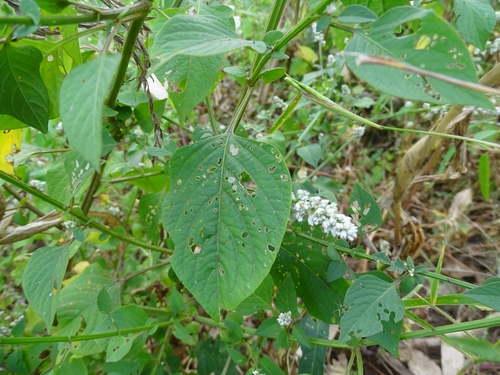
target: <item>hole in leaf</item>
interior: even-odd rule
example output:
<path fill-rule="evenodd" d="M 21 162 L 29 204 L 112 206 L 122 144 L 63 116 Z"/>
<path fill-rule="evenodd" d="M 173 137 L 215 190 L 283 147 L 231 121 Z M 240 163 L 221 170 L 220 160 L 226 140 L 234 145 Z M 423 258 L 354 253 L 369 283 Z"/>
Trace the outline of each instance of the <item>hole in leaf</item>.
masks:
<path fill-rule="evenodd" d="M 285 174 L 281 174 L 283 175 L 280 175 L 280 179 L 283 181 L 288 181 L 288 176 L 285 175 Z"/>
<path fill-rule="evenodd" d="M 274 172 L 276 168 L 276 166 L 272 166 L 274 167 L 269 167 L 268 170 L 270 173 L 274 173 Z"/>
<path fill-rule="evenodd" d="M 218 158 L 217 165 L 220 166 L 221 166 L 222 162 L 222 158 Z"/>
<path fill-rule="evenodd" d="M 192 247 L 190 246 L 192 246 L 194 242 L 194 237 L 193 239 L 192 237 L 188 239 L 188 246 Z"/>
<path fill-rule="evenodd" d="M 267 227 L 265 227 L 264 230 L 265 233 L 269 233 L 269 228 Z"/>
<path fill-rule="evenodd" d="M 198 168 L 198 170 L 203 171 L 203 169 L 201 165 L 199 165 Z"/>
<path fill-rule="evenodd" d="M 401 57 L 402 60 L 405 60 L 407 56 L 406 54 L 402 54 Z"/>
<path fill-rule="evenodd" d="M 254 226 L 256 225 L 256 221 L 254 220 L 252 220 L 251 225 Z"/>
<path fill-rule="evenodd" d="M 219 268 L 219 274 L 222 276 L 224 276 L 225 272 L 226 271 L 222 268 Z"/>
<path fill-rule="evenodd" d="M 191 246 L 192 253 L 195 254 L 199 254 L 201 252 L 202 248 L 200 245 L 195 245 Z"/>
<path fill-rule="evenodd" d="M 207 170 L 208 173 L 212 173 L 216 171 L 216 168 L 214 167 L 212 167 L 208 169 Z"/>
<path fill-rule="evenodd" d="M 275 250 L 275 247 L 273 245 L 269 244 L 268 243 L 267 249 L 272 252 L 276 251 Z"/>
<path fill-rule="evenodd" d="M 249 233 L 247 232 L 243 232 L 241 235 L 242 239 L 244 239 L 248 237 L 249 235 Z"/>
<path fill-rule="evenodd" d="M 242 241 L 241 245 L 244 249 L 246 246 L 247 245 L 243 242 Z"/>

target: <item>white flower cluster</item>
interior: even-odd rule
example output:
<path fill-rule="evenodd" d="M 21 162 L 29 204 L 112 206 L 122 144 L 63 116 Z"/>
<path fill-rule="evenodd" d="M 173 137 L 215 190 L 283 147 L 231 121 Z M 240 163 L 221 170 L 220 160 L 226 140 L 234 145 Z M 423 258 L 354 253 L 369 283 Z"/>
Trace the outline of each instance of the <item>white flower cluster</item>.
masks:
<path fill-rule="evenodd" d="M 499 52 L 500 50 L 500 38 L 497 38 L 492 41 L 487 40 L 486 45 L 486 47 L 484 51 L 482 51 L 478 48 L 474 48 L 473 56 L 475 60 L 479 60 L 485 57 L 488 53 L 492 55 Z"/>
<path fill-rule="evenodd" d="M 298 221 L 301 223 L 306 215 L 309 225 L 314 226 L 321 224 L 323 232 L 328 233 L 341 239 L 347 239 L 351 241 L 356 238 L 358 230 L 357 226 L 353 224 L 350 217 L 338 213 L 338 208 L 336 204 L 318 196 L 310 197 L 309 192 L 302 190 L 298 190 L 296 197 L 292 192 L 292 200 L 293 202 L 292 211 Z"/>
<path fill-rule="evenodd" d="M 258 370 L 254 370 L 252 373 L 252 375 L 264 375 L 266 374 L 262 373 Z"/>
<path fill-rule="evenodd" d="M 319 42 L 321 46 L 323 46 L 327 43 L 326 42 L 324 39 L 324 35 L 322 32 L 318 32 L 317 29 L 317 24 L 315 21 L 311 26 L 314 37 L 314 42 Z"/>
<path fill-rule="evenodd" d="M 119 207 L 116 207 L 112 206 L 108 208 L 109 213 L 115 216 L 118 216 L 122 214 L 122 213 Z"/>
<path fill-rule="evenodd" d="M 335 64 L 336 60 L 335 56 L 332 54 L 328 54 L 327 59 L 327 67 L 333 66 Z"/>
<path fill-rule="evenodd" d="M 286 109 L 288 105 L 285 101 L 278 96 L 274 96 L 273 99 L 274 104 L 278 105 L 276 106 L 282 109 Z"/>
<path fill-rule="evenodd" d="M 76 223 L 73 221 L 65 221 L 61 224 L 68 230 L 74 230 L 76 227 Z"/>
<path fill-rule="evenodd" d="M 277 320 L 281 327 L 286 327 L 290 325 L 292 321 L 291 315 L 291 311 L 289 311 L 285 313 L 280 313 L 277 319 Z"/>
<path fill-rule="evenodd" d="M 361 138 L 364 135 L 365 131 L 365 127 L 363 126 L 354 126 L 352 129 L 352 135 L 357 138 Z"/>
<path fill-rule="evenodd" d="M 351 91 L 348 85 L 346 84 L 342 84 L 341 89 L 341 93 L 344 95 L 351 95 Z"/>
<path fill-rule="evenodd" d="M 328 5 L 326 9 L 326 13 L 329 15 L 333 14 L 335 12 L 336 8 L 336 7 L 335 3 L 332 3 Z"/>
<path fill-rule="evenodd" d="M 29 184 L 32 188 L 33 187 L 38 190 L 42 191 L 46 189 L 46 183 L 45 181 L 41 181 L 36 179 L 34 179 L 29 182 Z"/>

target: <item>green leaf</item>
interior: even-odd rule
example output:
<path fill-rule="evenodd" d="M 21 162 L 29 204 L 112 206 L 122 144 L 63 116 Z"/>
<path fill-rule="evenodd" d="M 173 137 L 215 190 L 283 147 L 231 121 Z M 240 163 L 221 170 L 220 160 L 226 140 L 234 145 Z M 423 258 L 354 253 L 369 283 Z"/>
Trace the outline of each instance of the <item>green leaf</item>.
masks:
<path fill-rule="evenodd" d="M 40 65 L 42 62 L 42 53 L 37 49 L 30 46 L 25 46 L 15 47 L 8 45 L 4 45 L 0 52 L 0 86 L 2 89 L 0 92 L 0 114 L 7 114 L 28 125 L 45 133 L 48 129 L 49 112 L 50 106 L 48 94 L 40 74 Z"/>
<path fill-rule="evenodd" d="M 102 137 L 102 114 L 104 101 L 107 96 L 120 61 L 120 54 L 110 55 L 103 54 L 94 60 L 74 68 L 63 81 L 60 93 L 60 113 L 66 135 L 71 146 L 77 151 L 97 170 L 99 170 L 101 154 L 103 146 Z"/>
<path fill-rule="evenodd" d="M 179 278 L 212 317 L 217 320 L 219 308 L 234 309 L 257 288 L 268 273 L 276 257 L 287 223 L 291 202 L 291 188 L 289 172 L 279 152 L 268 144 L 255 142 L 232 134 L 207 138 L 180 149 L 173 154 L 170 167 L 172 185 L 165 201 L 163 212 L 163 222 L 175 245 L 175 252 L 171 259 L 173 267 Z"/>
<path fill-rule="evenodd" d="M 327 349 L 325 346 L 309 345 L 311 346 L 301 346 L 302 356 L 299 361 L 299 374 L 322 375 L 324 374 L 324 364 L 326 359 Z M 307 314 L 302 320 L 301 318 L 300 326 L 307 337 L 313 338 L 328 339 L 329 325 L 321 320 L 314 319 L 311 315 Z"/>
<path fill-rule="evenodd" d="M 133 334 L 130 334 L 126 336 L 120 336 L 112 337 L 109 341 L 108 346 L 106 352 L 106 362 L 117 362 L 121 360 L 125 355 L 127 355 L 131 348 L 133 343 Z"/>
<path fill-rule="evenodd" d="M 65 9 L 70 3 L 68 1 L 64 0 L 36 0 L 36 1 L 40 8 L 54 14 L 59 13 Z"/>
<path fill-rule="evenodd" d="M 173 153 L 169 150 L 162 148 L 147 146 L 146 145 L 145 150 L 149 155 L 158 157 L 171 156 L 172 154 Z"/>
<path fill-rule="evenodd" d="M 157 193 L 149 194 L 145 194 L 141 196 L 138 207 L 140 221 L 145 227 L 146 232 L 150 240 L 154 243 L 158 243 L 160 235 L 159 230 L 159 223 L 161 216 L 161 211 L 164 199 L 165 199 L 165 192 L 159 192 Z"/>
<path fill-rule="evenodd" d="M 253 313 L 259 310 L 265 310 L 265 311 L 273 309 L 271 302 L 272 297 L 274 289 L 274 284 L 271 276 L 269 275 L 264 278 L 264 279 L 258 288 L 256 289 L 254 293 L 247 298 L 240 304 L 236 310 L 239 313 L 243 315 L 248 315 Z"/>
<path fill-rule="evenodd" d="M 339 279 L 332 283 L 327 282 L 326 276 L 327 270 L 331 260 L 323 251 L 323 246 L 314 242 L 303 239 L 298 240 L 291 234 L 286 234 L 276 260 L 271 271 L 274 280 L 277 285 L 282 281 L 287 274 L 291 275 L 293 279 L 297 294 L 305 304 L 308 311 L 311 315 L 328 323 L 334 323 L 339 316 L 339 308 L 348 285 L 344 279 Z"/>
<path fill-rule="evenodd" d="M 269 336 L 274 334 L 280 331 L 281 327 L 278 322 L 276 317 L 272 317 L 268 319 L 263 321 L 259 326 L 256 331 L 256 335 L 263 336 Z"/>
<path fill-rule="evenodd" d="M 373 253 L 373 257 L 379 264 L 379 262 L 384 264 L 389 265 L 391 264 L 391 261 L 389 257 L 383 252 L 379 252 L 374 254 Z"/>
<path fill-rule="evenodd" d="M 405 276 L 407 277 L 404 277 L 399 286 L 400 293 L 405 294 L 406 294 L 412 291 L 415 285 L 415 278 L 410 276 Z"/>
<path fill-rule="evenodd" d="M 340 325 L 341 329 L 339 342 L 344 343 L 354 338 L 369 337 L 383 330 L 382 321 L 388 321 L 391 317 L 391 313 L 394 313 L 394 322 L 399 322 L 402 318 L 404 314 L 404 305 L 397 292 L 394 283 L 389 283 L 371 275 L 362 276 L 354 282 L 348 290 L 345 297 L 344 304 L 346 310 L 341 319 Z"/>
<path fill-rule="evenodd" d="M 80 274 L 62 289 L 60 297 L 60 301 L 57 312 L 58 326 L 57 334 L 67 336 L 74 335 L 79 329 L 82 319 L 85 321 L 85 328 L 82 334 L 90 334 L 106 319 L 106 315 L 102 314 L 99 310 L 97 300 L 99 294 L 102 288 L 106 288 L 112 300 L 111 311 L 120 305 L 120 285 L 108 277 L 103 269 L 97 264 L 91 264 Z M 79 342 L 74 344 L 71 350 L 77 354 L 86 355 L 102 351 L 106 348 L 96 344 L 97 339 L 92 341 Z M 113 324 L 108 324 L 110 330 L 116 330 Z"/>
<path fill-rule="evenodd" d="M 177 289 L 173 288 L 170 293 L 169 301 L 169 305 L 174 315 L 175 316 L 181 313 L 184 309 L 184 302 L 182 296 Z"/>
<path fill-rule="evenodd" d="M 489 200 L 490 192 L 490 163 L 488 154 L 485 153 L 480 156 L 478 170 L 479 180 L 479 184 L 481 191 L 483 197 L 485 201 Z"/>
<path fill-rule="evenodd" d="M 446 342 L 452 345 L 458 349 L 467 353 L 468 353 L 474 357 L 479 358 L 483 361 L 488 361 L 496 363 L 500 363 L 500 348 L 496 346 L 485 340 L 481 340 L 473 337 L 458 337 L 449 335 L 451 336 L 446 336 Z"/>
<path fill-rule="evenodd" d="M 235 79 L 240 85 L 244 85 L 246 80 L 246 72 L 244 69 L 237 67 L 227 67 L 223 69 L 223 71 Z"/>
<path fill-rule="evenodd" d="M 316 25 L 316 29 L 315 32 L 318 33 L 319 33 L 326 29 L 330 24 L 333 18 L 332 17 L 325 14 L 323 14 L 318 20 Z"/>
<path fill-rule="evenodd" d="M 293 280 L 290 274 L 287 274 L 279 286 L 275 301 L 277 307 L 279 311 L 284 312 L 292 312 L 292 315 L 295 315 L 297 311 L 297 296 Z"/>
<path fill-rule="evenodd" d="M 377 20 L 377 15 L 370 9 L 362 5 L 355 4 L 347 6 L 338 17 L 339 21 L 343 23 L 358 23 L 373 22 Z"/>
<path fill-rule="evenodd" d="M 267 84 L 275 81 L 279 79 L 285 75 L 286 71 L 286 69 L 281 67 L 276 67 L 278 68 L 273 68 L 266 70 L 265 70 L 260 74 L 263 79 L 264 84 Z"/>
<path fill-rule="evenodd" d="M 272 30 L 268 32 L 264 35 L 263 41 L 266 43 L 270 45 L 273 45 L 279 41 L 284 35 L 284 33 L 278 30 Z"/>
<path fill-rule="evenodd" d="M 78 192 L 84 185 L 88 177 L 94 172 L 94 168 L 90 167 L 90 163 L 84 159 L 85 158 L 78 153 L 73 151 L 65 154 L 63 158 L 66 173 L 69 178 L 69 187 L 71 196 L 75 196 Z"/>
<path fill-rule="evenodd" d="M 468 50 L 461 39 L 450 25 L 431 10 L 411 7 L 398 7 L 390 10 L 375 22 L 369 34 L 356 34 L 345 48 L 347 65 L 355 74 L 377 88 L 392 95 L 413 100 L 419 100 L 437 104 L 459 104 L 474 105 L 492 109 L 492 104 L 484 94 L 457 86 L 434 78 L 427 78 L 395 68 L 379 65 L 367 64 L 357 65 L 356 53 L 389 57 L 403 63 L 465 81 L 477 83 L 477 77 L 474 66 Z M 394 34 L 402 25 L 419 20 L 421 28 L 408 35 Z"/>
<path fill-rule="evenodd" d="M 13 35 L 17 38 L 22 38 L 27 36 L 38 29 L 40 26 L 39 24 L 41 16 L 40 10 L 38 4 L 33 0 L 21 0 L 20 7 L 19 9 L 24 16 L 28 16 L 32 20 L 33 24 L 29 25 L 19 25 L 14 31 Z"/>
<path fill-rule="evenodd" d="M 500 278 L 496 277 L 487 279 L 482 286 L 469 290 L 463 293 L 465 296 L 470 298 L 480 303 L 497 311 L 500 311 Z"/>
<path fill-rule="evenodd" d="M 153 69 L 157 69 L 163 66 L 174 57 L 179 55 L 203 57 L 223 54 L 232 50 L 245 47 L 249 47 L 260 53 L 265 53 L 267 48 L 265 43 L 260 41 L 248 41 L 239 37 L 234 30 L 234 26 L 230 27 L 227 21 L 223 19 L 209 14 L 194 16 L 178 15 L 171 18 L 160 28 L 151 48 L 150 55 L 156 59 L 157 64 Z"/>
<path fill-rule="evenodd" d="M 59 94 L 64 78 L 64 76 L 59 67 L 57 56 L 58 55 L 50 54 L 43 57 L 43 60 L 40 66 L 40 71 L 43 82 L 47 90 L 48 95 L 50 103 L 50 114 L 49 118 L 51 119 L 55 118 L 59 116 Z"/>
<path fill-rule="evenodd" d="M 224 55 L 218 55 L 202 57 L 190 56 L 175 56 L 166 63 L 166 68 L 169 85 L 168 92 L 170 98 L 174 104 L 178 113 L 179 122 L 183 123 L 189 112 L 209 94 L 213 87 L 223 61 Z"/>
<path fill-rule="evenodd" d="M 223 323 L 225 327 L 227 330 L 223 336 L 221 331 L 221 338 L 227 343 L 231 345 L 233 345 L 241 341 L 243 337 L 243 332 L 240 324 L 237 323 L 233 321 L 225 319 Z"/>
<path fill-rule="evenodd" d="M 391 314 L 389 321 L 383 321 L 381 322 L 383 329 L 382 331 L 374 335 L 369 338 L 378 344 L 388 351 L 392 355 L 397 358 L 399 357 L 399 350 L 400 336 L 402 329 L 403 325 L 403 321 L 402 319 L 396 323 L 394 320 L 394 314 Z"/>
<path fill-rule="evenodd" d="M 349 212 L 358 223 L 360 233 L 369 233 L 379 228 L 382 222 L 382 217 L 380 209 L 375 199 L 364 189 L 357 183 L 355 183 L 354 190 L 350 198 L 350 203 Z"/>
<path fill-rule="evenodd" d="M 395 271 L 399 274 L 401 274 L 406 271 L 406 268 L 404 262 L 398 257 L 396 260 L 391 262 L 391 266 L 387 269 L 390 271 Z"/>
<path fill-rule="evenodd" d="M 67 246 L 59 246 L 57 247 L 44 247 L 37 250 L 32 254 L 24 272 L 22 284 L 27 299 L 30 305 L 46 324 L 47 330 L 50 333 L 56 310 L 59 301 L 62 282 L 69 259 L 69 251 Z"/>
<path fill-rule="evenodd" d="M 259 369 L 261 373 L 268 375 L 284 375 L 284 373 L 277 364 L 270 359 L 267 355 L 265 355 L 260 359 L 259 364 Z"/>
<path fill-rule="evenodd" d="M 454 0 L 454 11 L 456 15 L 456 22 L 457 26 L 465 40 L 475 46 L 484 50 L 487 41 L 496 24 L 496 18 L 495 11 L 488 0 Z"/>
<path fill-rule="evenodd" d="M 100 312 L 104 314 L 110 314 L 112 307 L 113 304 L 110 296 L 106 288 L 102 288 L 98 295 L 97 300 L 97 305 Z"/>
<path fill-rule="evenodd" d="M 386 12 L 390 9 L 399 6 L 409 5 L 411 1 L 407 0 L 342 0 L 342 3 L 347 7 L 354 4 L 358 4 L 366 7 L 373 11 L 377 15 L 379 15 Z"/>
<path fill-rule="evenodd" d="M 69 356 L 65 356 L 64 361 L 61 363 L 59 368 L 54 368 L 54 375 L 62 375 L 66 374 L 79 375 L 88 375 L 88 370 L 84 358 L 76 358 Z"/>
<path fill-rule="evenodd" d="M 307 163 L 315 167 L 317 167 L 318 164 L 321 156 L 321 146 L 316 143 L 312 143 L 314 144 L 309 144 L 305 146 L 299 147 L 297 150 L 297 154 Z"/>
<path fill-rule="evenodd" d="M 295 325 L 292 330 L 292 336 L 298 341 L 301 346 L 307 348 L 311 349 L 312 347 L 307 338 L 307 337 L 304 332 L 300 326 L 301 325 Z"/>

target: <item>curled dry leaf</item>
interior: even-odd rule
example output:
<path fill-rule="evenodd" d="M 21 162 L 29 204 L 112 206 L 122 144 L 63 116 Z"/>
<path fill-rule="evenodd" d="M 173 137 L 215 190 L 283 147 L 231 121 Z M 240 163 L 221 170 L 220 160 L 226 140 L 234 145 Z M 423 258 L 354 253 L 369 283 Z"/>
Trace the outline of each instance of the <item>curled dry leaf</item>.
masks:
<path fill-rule="evenodd" d="M 57 225 L 62 222 L 62 213 L 53 211 L 39 219 L 34 222 L 27 225 L 6 230 L 0 232 L 0 244 L 8 244 L 23 240 L 28 238 L 34 235 Z"/>
<path fill-rule="evenodd" d="M 456 194 L 453 200 L 448 213 L 448 218 L 451 224 L 455 227 L 457 226 L 457 220 L 461 213 L 465 212 L 472 202 L 473 193 L 471 188 L 468 188 Z"/>

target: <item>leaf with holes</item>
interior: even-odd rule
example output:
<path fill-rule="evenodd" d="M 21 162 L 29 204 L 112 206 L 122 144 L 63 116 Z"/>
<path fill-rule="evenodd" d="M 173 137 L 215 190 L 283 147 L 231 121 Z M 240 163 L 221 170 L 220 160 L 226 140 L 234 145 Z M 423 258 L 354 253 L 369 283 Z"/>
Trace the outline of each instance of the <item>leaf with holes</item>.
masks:
<path fill-rule="evenodd" d="M 484 49 L 487 41 L 496 24 L 496 18 L 495 11 L 492 7 L 490 1 L 486 0 L 454 0 L 454 11 L 457 17 L 456 22 L 458 28 L 466 41 L 481 49 Z"/>
<path fill-rule="evenodd" d="M 302 299 L 309 313 L 316 318 L 320 319 L 329 324 L 339 320 L 339 309 L 348 286 L 347 282 L 342 278 L 329 283 L 327 280 L 327 271 L 331 260 L 326 253 L 320 244 L 300 238 L 295 238 L 294 235 L 287 233 L 283 240 L 282 245 L 272 269 L 271 273 L 276 285 L 280 284 L 289 273 L 292 277 L 298 297 Z"/>
<path fill-rule="evenodd" d="M 398 7 L 390 10 L 372 24 L 371 33 L 365 34 L 357 33 L 346 47 L 345 51 L 347 64 L 353 72 L 361 78 L 377 88 L 389 94 L 412 100 L 419 100 L 439 104 L 457 104 L 474 105 L 493 109 L 492 104 L 484 94 L 461 87 L 430 77 L 425 78 L 419 75 L 391 67 L 371 64 L 357 65 L 357 54 L 384 56 L 412 66 L 455 78 L 461 80 L 477 83 L 477 76 L 472 59 L 467 48 L 460 37 L 450 25 L 431 10 L 412 7 Z M 401 33 L 401 26 L 420 20 L 420 28 L 409 35 L 404 30 L 402 35 L 394 33 Z"/>
<path fill-rule="evenodd" d="M 372 232 L 381 226 L 382 221 L 382 217 L 380 209 L 375 199 L 364 189 L 357 183 L 355 183 L 354 190 L 350 198 L 350 203 L 349 212 L 354 218 L 356 225 L 358 225 L 360 234 Z"/>
<path fill-rule="evenodd" d="M 270 145 L 249 140 L 232 134 L 227 134 L 204 139 L 176 151 L 172 157 L 170 170 L 172 185 L 165 201 L 163 212 L 163 222 L 175 245 L 175 251 L 172 257 L 172 265 L 179 278 L 212 317 L 219 320 L 219 308 L 234 309 L 259 286 L 273 264 L 285 230 L 291 203 L 291 185 L 288 169 L 277 149 Z"/>
<path fill-rule="evenodd" d="M 362 276 L 355 281 L 347 291 L 344 302 L 344 313 L 341 319 L 340 324 L 341 330 L 339 340 L 342 344 L 354 338 L 369 337 L 383 330 L 383 321 L 389 321 L 391 318 L 396 323 L 400 321 L 404 314 L 404 305 L 396 290 L 396 285 L 385 281 L 372 275 Z"/>
<path fill-rule="evenodd" d="M 0 114 L 7 114 L 28 125 L 45 133 L 48 129 L 49 112 L 50 106 L 48 93 L 40 74 L 40 67 L 43 58 L 41 52 L 37 49 L 31 46 L 12 47 L 5 44 L 0 51 L 0 87 Z"/>
<path fill-rule="evenodd" d="M 59 246 L 57 247 L 44 247 L 37 250 L 33 253 L 25 269 L 22 282 L 25 294 L 30 305 L 46 324 L 47 330 L 50 333 L 60 296 L 60 292 L 63 279 L 69 259 L 69 250 L 67 246 Z"/>

